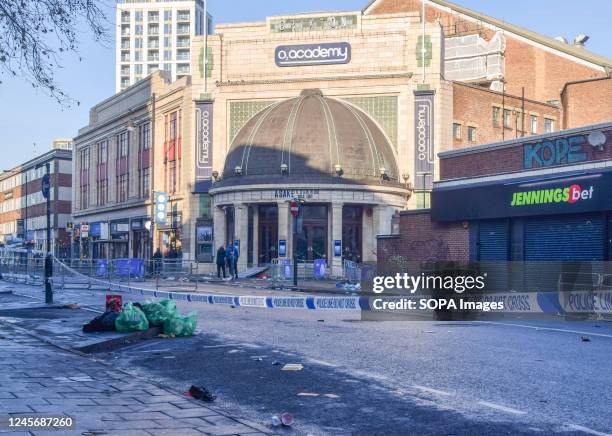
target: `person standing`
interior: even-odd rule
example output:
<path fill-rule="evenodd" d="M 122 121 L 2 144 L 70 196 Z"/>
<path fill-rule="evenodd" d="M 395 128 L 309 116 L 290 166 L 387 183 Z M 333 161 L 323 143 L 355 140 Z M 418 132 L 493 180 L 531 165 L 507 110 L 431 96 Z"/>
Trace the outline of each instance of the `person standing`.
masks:
<path fill-rule="evenodd" d="M 232 267 L 231 272 L 232 270 L 231 274 L 233 274 L 234 279 L 238 279 L 238 267 L 239 251 L 238 247 L 234 244 L 231 248 L 231 256 L 230 258 Z"/>
<path fill-rule="evenodd" d="M 159 247 L 158 247 L 153 256 L 153 262 L 154 266 L 153 269 L 154 275 L 158 275 L 161 271 L 162 258 L 162 254 Z"/>
<path fill-rule="evenodd" d="M 221 271 L 223 274 L 223 279 L 227 278 L 226 277 L 226 253 L 225 249 L 223 245 L 221 245 L 218 250 L 216 255 L 216 259 L 217 271 L 218 278 L 221 278 Z"/>
<path fill-rule="evenodd" d="M 229 273 L 230 277 L 230 278 L 234 276 L 234 262 L 233 255 L 232 244 L 227 244 L 227 248 L 225 250 L 225 262 L 227 265 L 227 269 Z"/>

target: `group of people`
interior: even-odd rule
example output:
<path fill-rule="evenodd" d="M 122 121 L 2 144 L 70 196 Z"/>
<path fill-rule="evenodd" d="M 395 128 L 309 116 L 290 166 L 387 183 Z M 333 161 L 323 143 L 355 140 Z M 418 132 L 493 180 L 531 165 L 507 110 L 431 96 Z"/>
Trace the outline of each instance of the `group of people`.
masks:
<path fill-rule="evenodd" d="M 234 279 L 238 279 L 238 265 L 239 251 L 237 247 L 232 244 L 226 248 L 222 245 L 217 251 L 216 258 L 217 272 L 218 278 L 226 278 L 226 265 L 228 269 L 230 277 L 233 277 Z M 222 272 L 223 276 L 220 276 Z"/>

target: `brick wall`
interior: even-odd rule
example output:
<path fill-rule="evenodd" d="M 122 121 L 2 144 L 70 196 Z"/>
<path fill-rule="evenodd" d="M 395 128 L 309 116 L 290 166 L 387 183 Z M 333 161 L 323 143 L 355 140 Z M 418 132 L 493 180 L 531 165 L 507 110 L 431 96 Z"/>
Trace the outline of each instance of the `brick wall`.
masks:
<path fill-rule="evenodd" d="M 522 119 L 521 114 L 523 105 L 521 98 L 509 95 L 470 85 L 453 82 L 453 117 L 454 123 L 458 123 L 461 129 L 461 139 L 453 138 L 453 148 L 459 148 L 479 144 L 497 142 L 513 139 L 521 136 L 523 129 L 526 137 L 531 134 L 531 116 L 537 116 L 537 125 L 536 134 L 544 134 L 544 118 L 553 119 L 556 126 L 560 117 L 560 109 L 555 106 L 531 100 L 525 100 L 524 130 L 521 126 Z M 513 111 L 517 114 L 511 116 L 511 128 L 503 128 L 503 109 Z M 468 139 L 468 126 L 476 127 L 476 141 L 471 143 Z M 500 116 L 496 126 L 493 122 L 493 107 L 498 107 Z"/>
<path fill-rule="evenodd" d="M 563 116 L 563 124 L 565 128 L 570 128 L 579 127 L 588 124 L 612 121 L 612 77 L 607 78 L 573 83 L 568 83 L 562 94 Z"/>
<path fill-rule="evenodd" d="M 526 139 L 513 144 L 490 148 L 470 153 L 440 158 L 440 168 L 441 180 L 465 177 L 473 177 L 486 175 L 519 171 L 524 170 L 524 145 L 543 141 L 540 138 L 536 141 Z M 601 151 L 585 144 L 582 150 L 587 155 L 585 162 L 608 159 L 612 159 L 612 130 L 606 130 L 602 132 L 607 136 L 607 142 Z M 558 138 L 577 136 L 578 132 L 570 135 L 561 135 L 549 138 L 553 141 Z M 589 131 L 585 130 L 587 136 Z"/>
<path fill-rule="evenodd" d="M 399 255 L 403 261 L 443 261 L 447 260 L 460 261 L 469 261 L 469 229 L 464 228 L 462 223 L 432 223 L 429 211 L 414 211 L 402 212 L 400 216 L 400 236 L 378 238 L 378 261 L 379 271 L 392 270 L 397 261 Z"/>
<path fill-rule="evenodd" d="M 527 98 L 540 101 L 559 100 L 561 90 L 567 82 L 605 76 L 605 72 L 584 65 L 577 60 L 573 60 L 523 41 L 506 32 L 505 71 L 506 89 L 509 94 L 521 95 L 521 90 L 525 87 L 525 94 Z M 495 32 L 484 27 L 479 28 L 476 24 L 466 20 L 459 15 L 450 14 L 439 8 L 426 6 L 426 18 L 428 22 L 439 22 L 444 29 L 453 29 L 456 23 L 461 34 L 479 31 L 486 40 L 490 40 Z M 420 14 L 422 7 L 422 0 L 385 0 L 377 3 L 368 13 L 370 15 L 415 12 Z"/>

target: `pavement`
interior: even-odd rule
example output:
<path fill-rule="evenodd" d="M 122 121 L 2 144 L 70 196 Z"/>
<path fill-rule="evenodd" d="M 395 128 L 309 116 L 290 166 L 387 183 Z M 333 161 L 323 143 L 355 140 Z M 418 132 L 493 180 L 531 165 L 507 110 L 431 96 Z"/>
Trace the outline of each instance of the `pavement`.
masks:
<path fill-rule="evenodd" d="M 92 314 L 78 309 L 63 309 L 59 307 L 42 307 L 38 302 L 10 294 L 0 294 L 0 371 L 0 433 L 8 432 L 7 417 L 71 416 L 75 421 L 75 429 L 58 429 L 62 435 L 103 434 L 112 435 L 265 435 L 269 431 L 257 424 L 219 412 L 174 390 L 124 371 L 97 358 L 72 351 L 64 345 L 72 343 L 75 327 L 79 327 L 83 318 L 91 319 Z M 28 328 L 28 321 L 43 321 L 43 326 L 33 330 Z M 52 432 L 29 428 L 24 434 L 44 434 Z M 61 326 L 50 327 L 49 312 L 54 312 L 50 320 L 64 322 Z M 20 433 L 15 428 L 10 434 Z"/>
<path fill-rule="evenodd" d="M 507 435 L 546 434 L 603 436 L 612 434 L 612 380 L 609 370 L 612 359 L 612 324 L 604 321 L 518 320 L 508 322 L 362 321 L 360 312 L 263 309 L 177 302 L 182 313 L 199 310 L 198 335 L 174 340 L 153 339 L 97 354 L 96 358 L 131 375 L 180 390 L 191 384 L 203 386 L 217 394 L 214 409 L 231 416 L 237 415 L 268 429 L 271 415 L 287 411 L 295 414 L 296 422 L 291 431 L 296 434 Z M 57 294 L 58 301 L 78 303 L 93 308 L 102 306 L 104 293 L 69 289 Z M 21 294 L 42 298 L 41 289 L 5 284 Z M 278 362 L 303 364 L 302 371 L 282 371 Z M 243 289 L 235 287 L 231 294 L 242 293 Z M 134 299 L 133 295 L 124 295 L 126 301 Z"/>

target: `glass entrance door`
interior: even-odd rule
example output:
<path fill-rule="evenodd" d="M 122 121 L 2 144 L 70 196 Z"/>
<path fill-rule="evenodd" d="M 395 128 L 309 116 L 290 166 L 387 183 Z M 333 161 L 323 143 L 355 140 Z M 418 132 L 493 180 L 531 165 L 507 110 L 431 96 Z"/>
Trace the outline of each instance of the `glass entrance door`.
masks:
<path fill-rule="evenodd" d="M 259 208 L 258 222 L 259 230 L 258 228 L 259 235 L 258 240 L 259 250 L 258 261 L 259 265 L 269 265 L 272 261 L 274 259 L 278 257 L 277 249 L 278 243 L 278 207 L 275 205 L 261 205 Z"/>
<path fill-rule="evenodd" d="M 312 262 L 317 259 L 327 259 L 327 232 L 328 228 L 327 205 L 304 205 L 300 207 L 300 216 L 301 226 L 298 226 L 298 233 L 296 239 L 297 257 L 299 261 Z"/>

